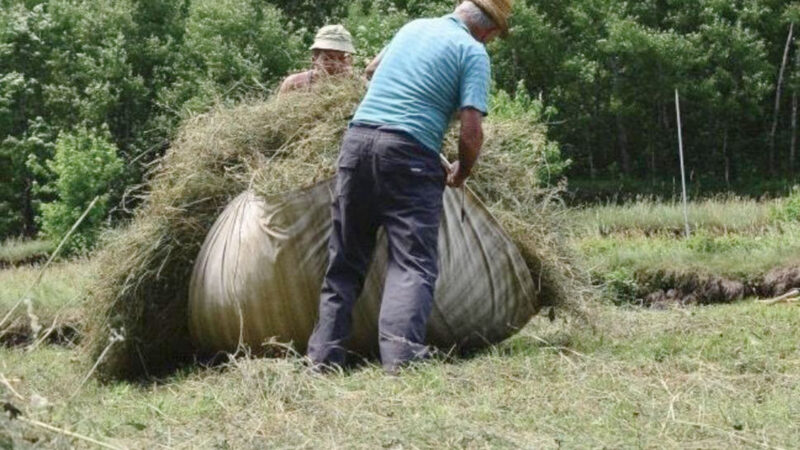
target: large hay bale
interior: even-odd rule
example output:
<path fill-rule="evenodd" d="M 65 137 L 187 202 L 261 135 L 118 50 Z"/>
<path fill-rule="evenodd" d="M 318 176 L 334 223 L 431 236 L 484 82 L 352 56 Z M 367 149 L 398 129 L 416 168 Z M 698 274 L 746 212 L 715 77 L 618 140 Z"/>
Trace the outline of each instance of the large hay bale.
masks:
<path fill-rule="evenodd" d="M 110 236 L 99 254 L 99 276 L 89 290 L 89 319 L 84 345 L 92 362 L 102 356 L 97 373 L 104 378 L 126 378 L 158 373 L 192 359 L 194 352 L 187 324 L 188 289 L 194 261 L 214 220 L 232 198 L 249 188 L 265 198 L 316 184 L 334 175 L 339 142 L 345 126 L 364 90 L 357 80 L 340 80 L 318 84 L 309 92 L 246 102 L 233 108 L 221 107 L 187 122 L 150 179 L 148 195 L 129 226 Z M 486 121 L 484 152 L 471 185 L 518 245 L 541 294 L 543 305 L 562 305 L 574 300 L 578 283 L 553 221 L 560 218 L 550 207 L 555 204 L 539 186 L 536 173 L 542 162 L 541 152 L 546 141 L 541 125 L 493 119 Z M 124 340 L 112 344 L 113 329 L 124 336 Z M 448 152 L 453 155 L 455 146 L 451 135 Z"/>
<path fill-rule="evenodd" d="M 289 343 L 303 353 L 317 320 L 320 292 L 328 259 L 327 243 L 332 228 L 330 211 L 335 181 L 331 180 L 310 187 L 267 199 L 246 191 L 227 206 L 210 231 L 196 260 L 189 290 L 189 327 L 195 343 L 202 353 L 234 352 L 244 344 L 256 354 L 272 350 L 262 344 L 273 339 L 282 344 Z M 427 329 L 427 342 L 439 348 L 463 350 L 478 348 L 504 340 L 521 329 L 538 308 L 538 298 L 530 272 L 517 247 L 473 194 L 448 188 L 444 192 L 442 222 L 439 231 L 439 276 L 436 284 L 435 299 Z M 381 231 L 362 293 L 353 310 L 352 335 L 346 346 L 360 355 L 378 355 L 378 320 L 388 257 L 386 235 Z"/>

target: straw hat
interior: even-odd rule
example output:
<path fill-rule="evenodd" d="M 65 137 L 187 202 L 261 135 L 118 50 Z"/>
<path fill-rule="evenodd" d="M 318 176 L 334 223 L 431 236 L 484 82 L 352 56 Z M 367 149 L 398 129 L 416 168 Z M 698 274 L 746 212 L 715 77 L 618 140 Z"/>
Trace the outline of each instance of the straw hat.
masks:
<path fill-rule="evenodd" d="M 352 35 L 342 26 L 343 25 L 328 25 L 319 29 L 316 35 L 314 43 L 310 48 L 312 50 L 334 50 L 349 53 L 355 53 L 355 49 L 352 42 Z"/>
<path fill-rule="evenodd" d="M 512 12 L 513 0 L 471 0 L 474 4 L 483 10 L 486 14 L 490 16 L 500 29 L 503 35 L 508 35 L 508 20 Z"/>

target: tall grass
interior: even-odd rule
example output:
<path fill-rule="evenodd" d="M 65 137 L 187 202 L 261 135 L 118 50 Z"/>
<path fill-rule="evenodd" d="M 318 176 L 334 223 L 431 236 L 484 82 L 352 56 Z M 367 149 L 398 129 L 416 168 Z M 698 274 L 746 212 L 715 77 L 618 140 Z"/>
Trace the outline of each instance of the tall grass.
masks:
<path fill-rule="evenodd" d="M 676 202 L 663 202 L 651 199 L 642 199 L 622 205 L 608 205 L 585 208 L 575 212 L 574 216 L 582 234 L 595 233 L 602 235 L 614 233 L 636 233 L 648 235 L 660 232 L 682 233 L 684 229 L 684 216 L 682 203 Z M 734 197 L 719 197 L 695 202 L 688 204 L 688 217 L 691 230 L 702 230 L 718 233 L 758 233 L 774 222 L 772 211 L 776 206 L 780 207 L 781 201 L 759 201 Z"/>
<path fill-rule="evenodd" d="M 10 238 L 0 243 L 0 267 L 9 266 L 13 266 L 26 263 L 35 262 L 45 259 L 56 247 L 54 243 L 48 240 L 36 239 Z"/>
<path fill-rule="evenodd" d="M 69 327 L 81 331 L 85 319 L 84 306 L 85 287 L 93 275 L 95 267 L 90 261 L 84 258 L 77 258 L 72 260 L 58 262 L 50 265 L 44 273 L 41 266 L 28 266 L 12 267 L 0 270 L 0 319 L 4 318 L 12 309 L 17 307 L 0 327 L 0 342 L 7 336 L 20 334 L 30 338 L 36 330 L 45 330 L 50 327 L 56 328 Z"/>
<path fill-rule="evenodd" d="M 760 277 L 772 269 L 800 264 L 800 225 L 788 225 L 783 227 L 769 227 L 757 236 L 731 234 L 718 236 L 705 232 L 696 232 L 688 239 L 674 237 L 670 235 L 632 236 L 585 237 L 575 242 L 593 273 L 602 274 L 623 268 L 638 272 L 649 272 L 698 273 L 749 280 Z"/>
<path fill-rule="evenodd" d="M 683 207 L 680 203 L 661 203 L 651 200 L 641 200 L 623 205 L 606 205 L 573 211 L 576 226 L 571 242 L 585 259 L 594 280 L 605 287 L 608 295 L 615 300 L 638 300 L 653 292 L 677 289 L 687 298 L 696 293 L 705 301 L 731 301 L 744 295 L 788 289 L 793 286 L 778 286 L 764 278 L 772 271 L 800 266 L 800 224 L 797 220 L 800 198 L 795 194 L 786 198 L 760 202 L 732 197 L 722 197 L 690 203 L 688 207 L 691 234 L 689 238 L 684 237 Z M 719 291 L 720 282 L 731 282 L 720 299 L 712 300 L 703 296 Z M 703 289 L 712 289 L 702 295 Z"/>

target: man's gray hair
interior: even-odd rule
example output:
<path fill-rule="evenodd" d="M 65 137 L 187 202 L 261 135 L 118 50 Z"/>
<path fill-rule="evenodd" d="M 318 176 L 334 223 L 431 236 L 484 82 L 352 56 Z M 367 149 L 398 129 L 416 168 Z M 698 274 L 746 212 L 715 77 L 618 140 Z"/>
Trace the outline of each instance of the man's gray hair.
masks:
<path fill-rule="evenodd" d="M 456 7 L 455 12 L 460 14 L 468 24 L 486 30 L 494 28 L 498 28 L 493 19 L 488 15 L 479 7 L 471 1 L 464 1 Z"/>

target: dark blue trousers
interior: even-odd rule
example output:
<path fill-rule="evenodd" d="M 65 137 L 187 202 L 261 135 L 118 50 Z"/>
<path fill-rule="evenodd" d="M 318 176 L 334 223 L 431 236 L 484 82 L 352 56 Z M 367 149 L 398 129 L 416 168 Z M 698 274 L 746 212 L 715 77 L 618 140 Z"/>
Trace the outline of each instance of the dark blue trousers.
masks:
<path fill-rule="evenodd" d="M 388 238 L 388 264 L 379 317 L 379 342 L 382 364 L 389 371 L 408 361 L 426 357 L 428 351 L 424 344 L 427 319 L 432 309 L 434 288 L 438 274 L 438 233 L 442 211 L 442 197 L 445 184 L 445 173 L 436 154 L 422 147 L 404 134 L 383 129 L 354 126 L 346 132 L 340 150 L 332 215 L 333 228 L 329 243 L 329 262 L 322 288 L 318 322 L 308 344 L 308 355 L 314 363 L 343 365 L 345 358 L 345 343 L 350 334 L 353 307 L 362 289 L 375 246 L 377 230 L 382 226 Z"/>

